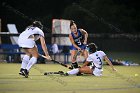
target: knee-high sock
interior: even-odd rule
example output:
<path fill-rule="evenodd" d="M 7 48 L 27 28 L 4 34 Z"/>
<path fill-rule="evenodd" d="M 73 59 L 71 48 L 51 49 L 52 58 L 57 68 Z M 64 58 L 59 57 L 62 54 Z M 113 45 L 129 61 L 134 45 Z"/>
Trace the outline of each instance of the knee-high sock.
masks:
<path fill-rule="evenodd" d="M 37 62 L 37 58 L 36 57 L 32 57 L 29 61 L 29 63 L 27 65 L 26 69 L 29 71 L 33 65 Z"/>
<path fill-rule="evenodd" d="M 79 63 L 76 62 L 72 63 L 73 68 L 78 68 L 78 64 Z"/>
<path fill-rule="evenodd" d="M 27 65 L 29 62 L 30 56 L 26 55 L 25 55 L 22 60 L 21 68 L 24 69 L 25 69 Z"/>
<path fill-rule="evenodd" d="M 70 75 L 73 75 L 78 73 L 79 72 L 79 68 L 74 69 L 66 72 Z"/>

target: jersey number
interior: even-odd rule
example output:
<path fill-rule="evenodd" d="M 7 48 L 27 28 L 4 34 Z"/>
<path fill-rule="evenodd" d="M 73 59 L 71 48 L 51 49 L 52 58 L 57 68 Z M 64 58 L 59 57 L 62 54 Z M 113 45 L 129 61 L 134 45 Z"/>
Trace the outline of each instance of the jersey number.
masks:
<path fill-rule="evenodd" d="M 77 43 L 79 45 L 81 45 L 80 39 Z"/>
<path fill-rule="evenodd" d="M 103 65 L 101 64 L 103 63 L 100 57 L 97 57 L 97 58 L 99 61 L 100 62 L 99 65 Z"/>

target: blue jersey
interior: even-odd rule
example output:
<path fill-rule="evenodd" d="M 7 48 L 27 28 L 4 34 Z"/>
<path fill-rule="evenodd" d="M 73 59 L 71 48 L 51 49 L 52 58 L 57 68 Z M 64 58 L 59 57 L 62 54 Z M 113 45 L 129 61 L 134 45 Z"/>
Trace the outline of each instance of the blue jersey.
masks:
<path fill-rule="evenodd" d="M 74 33 L 71 33 L 72 36 L 74 41 L 77 46 L 83 49 L 85 49 L 85 45 L 83 44 L 84 38 L 84 36 L 78 28 L 77 33 L 78 31 L 78 36 L 75 36 Z M 77 50 L 73 45 L 72 44 L 72 49 Z"/>

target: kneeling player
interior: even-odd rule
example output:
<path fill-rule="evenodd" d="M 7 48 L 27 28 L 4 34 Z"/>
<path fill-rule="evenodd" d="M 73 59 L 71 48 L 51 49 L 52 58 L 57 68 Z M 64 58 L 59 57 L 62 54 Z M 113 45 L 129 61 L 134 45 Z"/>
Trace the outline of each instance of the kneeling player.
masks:
<path fill-rule="evenodd" d="M 102 69 L 103 61 L 104 61 L 108 63 L 114 72 L 115 71 L 117 70 L 115 69 L 110 61 L 106 55 L 103 51 L 97 51 L 97 47 L 94 43 L 90 43 L 87 47 L 87 48 L 89 51 L 89 55 L 87 59 L 86 60 L 86 61 L 81 68 L 77 68 L 67 72 L 66 74 L 69 75 L 77 74 L 79 72 L 87 74 L 92 74 L 96 76 L 102 76 L 103 68 Z M 92 65 L 91 66 L 87 66 L 91 61 Z"/>

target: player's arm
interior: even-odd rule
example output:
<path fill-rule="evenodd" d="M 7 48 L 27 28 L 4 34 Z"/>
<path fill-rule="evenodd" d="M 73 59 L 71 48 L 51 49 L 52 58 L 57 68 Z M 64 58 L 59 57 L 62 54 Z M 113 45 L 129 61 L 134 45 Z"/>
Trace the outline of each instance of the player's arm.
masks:
<path fill-rule="evenodd" d="M 81 33 L 84 34 L 84 42 L 82 43 L 87 44 L 88 33 L 83 29 L 80 29 Z"/>
<path fill-rule="evenodd" d="M 81 48 L 76 45 L 73 38 L 71 34 L 69 34 L 69 38 L 71 42 L 74 46 L 76 48 L 79 50 L 81 50 Z"/>
<path fill-rule="evenodd" d="M 106 55 L 104 56 L 105 62 L 107 62 L 112 69 L 113 71 L 117 71 L 114 67 L 113 65 L 107 56 Z"/>
<path fill-rule="evenodd" d="M 41 45 L 46 57 L 50 60 L 51 60 L 50 56 L 49 56 L 47 47 L 45 41 L 45 40 L 43 36 L 40 36 L 40 39 Z"/>
<path fill-rule="evenodd" d="M 81 66 L 83 67 L 87 66 L 89 63 L 93 62 L 93 60 L 92 55 L 89 55 L 86 60 L 84 64 Z"/>

